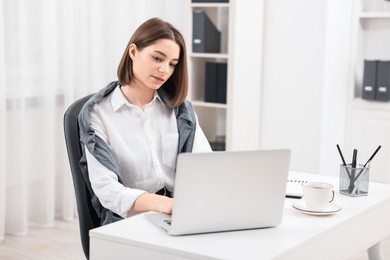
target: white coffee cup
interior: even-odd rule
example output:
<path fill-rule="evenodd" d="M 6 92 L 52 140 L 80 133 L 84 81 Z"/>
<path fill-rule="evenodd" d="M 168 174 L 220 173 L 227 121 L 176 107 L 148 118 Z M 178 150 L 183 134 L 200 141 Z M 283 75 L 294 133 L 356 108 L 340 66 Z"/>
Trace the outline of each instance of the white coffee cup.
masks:
<path fill-rule="evenodd" d="M 303 198 L 305 203 L 308 210 L 319 211 L 326 209 L 326 208 L 330 202 L 332 202 L 334 198 L 334 194 L 333 185 L 328 183 L 318 182 L 309 182 L 302 184 L 302 186 Z"/>

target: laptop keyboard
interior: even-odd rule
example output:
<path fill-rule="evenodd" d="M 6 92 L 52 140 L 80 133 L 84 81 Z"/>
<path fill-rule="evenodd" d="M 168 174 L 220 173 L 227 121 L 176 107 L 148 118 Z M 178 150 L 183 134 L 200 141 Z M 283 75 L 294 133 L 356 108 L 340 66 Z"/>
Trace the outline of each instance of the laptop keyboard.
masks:
<path fill-rule="evenodd" d="M 169 225 L 171 225 L 171 219 L 167 219 L 163 220 L 163 221 Z"/>

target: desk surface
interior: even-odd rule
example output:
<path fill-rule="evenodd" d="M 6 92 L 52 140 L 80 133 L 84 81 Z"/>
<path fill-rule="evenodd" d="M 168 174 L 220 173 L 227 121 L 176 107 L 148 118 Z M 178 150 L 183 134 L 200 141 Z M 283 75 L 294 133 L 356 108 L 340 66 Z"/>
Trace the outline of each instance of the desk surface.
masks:
<path fill-rule="evenodd" d="M 273 228 L 183 236 L 171 236 L 148 221 L 143 214 L 95 229 L 90 231 L 90 248 L 91 259 L 128 259 L 131 255 L 138 259 L 155 259 L 155 257 L 169 257 L 169 259 L 307 259 L 343 259 L 368 248 L 386 237 L 390 234 L 390 185 L 374 183 L 370 183 L 368 196 L 355 198 L 342 195 L 338 193 L 338 178 L 333 177 L 290 172 L 290 177 L 315 181 L 323 181 L 331 183 L 335 186 L 335 204 L 342 206 L 342 210 L 333 215 L 325 216 L 313 216 L 304 214 L 295 210 L 292 205 L 297 199 L 286 199 L 284 207 L 284 213 L 281 225 Z"/>

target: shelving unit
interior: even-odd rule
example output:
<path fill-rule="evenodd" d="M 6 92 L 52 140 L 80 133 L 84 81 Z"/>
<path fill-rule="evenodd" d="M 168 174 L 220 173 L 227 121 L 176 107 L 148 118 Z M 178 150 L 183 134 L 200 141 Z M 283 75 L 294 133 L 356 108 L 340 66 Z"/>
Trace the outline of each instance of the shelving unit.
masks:
<path fill-rule="evenodd" d="M 190 91 L 189 96 L 196 111 L 197 112 L 200 124 L 210 143 L 214 143 L 218 139 L 226 139 L 226 120 L 228 104 L 205 102 L 205 67 L 206 62 L 221 62 L 229 64 L 228 42 L 229 30 L 229 3 L 193 3 L 189 0 L 189 9 L 190 11 L 188 15 L 189 20 L 187 28 L 188 29 L 187 40 L 189 52 L 189 74 L 190 72 L 189 83 Z M 192 23 L 193 11 L 200 10 L 204 11 L 221 33 L 221 49 L 219 53 L 198 53 L 192 51 Z"/>
<path fill-rule="evenodd" d="M 361 94 L 363 78 L 363 70 L 364 68 L 363 63 L 365 59 L 372 60 L 390 60 L 390 50 L 388 46 L 390 46 L 390 12 L 367 12 L 363 10 L 358 16 L 356 42 L 357 42 L 355 74 L 355 79 L 354 98 L 361 98 Z"/>
<path fill-rule="evenodd" d="M 371 176 L 373 181 L 390 182 L 390 138 L 388 137 L 390 132 L 390 102 L 376 101 L 366 100 L 362 99 L 362 91 L 364 64 L 364 60 L 390 60 L 390 11 L 383 11 L 381 3 L 386 2 L 377 0 L 375 1 L 361 0 L 355 2 L 354 10 L 356 14 L 355 22 L 351 25 L 355 28 L 352 43 L 352 54 L 353 82 L 349 93 L 348 112 L 349 118 L 346 130 L 346 137 L 348 149 L 358 148 L 361 153 L 361 158 L 368 158 L 378 145 L 383 145 L 380 153 L 372 165 Z"/>
<path fill-rule="evenodd" d="M 263 38 L 264 0 L 246 1 L 229 0 L 229 3 L 192 3 L 191 0 L 187 0 L 186 17 L 186 28 L 185 33 L 188 52 L 189 78 L 189 98 L 192 102 L 197 113 L 200 124 L 209 141 L 213 142 L 222 137 L 226 140 L 226 150 L 239 150 L 258 149 L 260 143 L 259 138 L 260 127 L 261 99 Z M 221 46 L 219 53 L 196 53 L 192 52 L 193 18 L 193 10 L 202 9 L 221 32 Z M 205 102 L 205 62 L 220 62 L 227 63 L 227 91 L 226 104 Z M 247 63 L 250 58 L 251 62 Z"/>

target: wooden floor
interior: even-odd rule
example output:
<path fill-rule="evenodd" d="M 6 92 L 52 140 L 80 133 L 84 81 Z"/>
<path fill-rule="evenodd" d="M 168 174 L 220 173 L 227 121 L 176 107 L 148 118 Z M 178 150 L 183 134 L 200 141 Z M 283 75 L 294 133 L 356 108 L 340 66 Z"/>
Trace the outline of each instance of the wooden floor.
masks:
<path fill-rule="evenodd" d="M 61 221 L 56 221 L 55 226 L 52 228 L 42 229 L 44 228 L 30 228 L 28 236 L 7 236 L 0 244 L 0 259 L 4 260 L 80 260 L 85 259 L 82 251 L 77 220 L 69 222 Z M 390 237 L 382 242 L 383 251 L 384 255 L 384 259 L 390 259 Z M 368 260 L 367 252 L 361 252 L 347 259 L 349 260 Z"/>
<path fill-rule="evenodd" d="M 0 260 L 50 260 L 48 259 L 56 260 L 80 260 L 85 259 L 82 249 L 79 233 L 78 221 L 76 220 L 70 222 L 62 221 L 56 221 L 54 228 L 30 228 L 27 236 L 6 236 L 4 240 L 0 244 Z"/>

